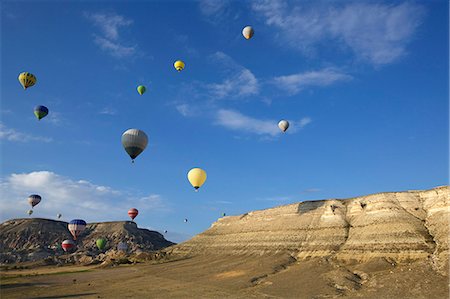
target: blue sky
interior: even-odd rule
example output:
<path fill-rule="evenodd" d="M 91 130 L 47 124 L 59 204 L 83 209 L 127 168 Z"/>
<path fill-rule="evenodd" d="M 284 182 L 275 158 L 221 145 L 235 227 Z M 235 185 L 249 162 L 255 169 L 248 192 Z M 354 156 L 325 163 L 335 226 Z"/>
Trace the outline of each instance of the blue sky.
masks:
<path fill-rule="evenodd" d="M 448 1 L 324 1 L 291 2 L 287 1 L 177 1 L 93 2 L 88 1 L 38 2 L 1 1 L 1 196 L 0 200 L 1 220 L 26 216 L 28 194 L 37 193 L 44 197 L 32 216 L 53 218 L 61 212 L 64 219 L 81 218 L 87 221 L 128 220 L 127 210 L 134 206 L 141 211 L 136 220 L 139 226 L 168 232 L 168 239 L 178 242 L 204 230 L 224 212 L 230 215 L 306 200 L 349 197 L 379 192 L 430 188 L 448 183 Z M 121 134 L 130 127 L 144 130 L 149 137 L 149 145 L 132 166 L 120 142 Z M 199 193 L 195 193 L 185 176 L 192 167 L 202 167 L 209 177 Z M 18 74 L 24 70 L 37 75 L 37 84 L 24 92 L 17 79 Z M 32 108 L 43 104 L 51 110 L 47 117 L 37 122 Z M 252 25 L 256 32 L 252 40 L 245 40 L 240 32 L 247 25 Z M 280 132 L 276 124 L 282 119 L 290 120 L 291 126 L 285 135 Z M 172 66 L 179 58 L 187 64 L 180 74 Z M 141 83 L 148 88 L 142 97 L 135 90 Z"/>

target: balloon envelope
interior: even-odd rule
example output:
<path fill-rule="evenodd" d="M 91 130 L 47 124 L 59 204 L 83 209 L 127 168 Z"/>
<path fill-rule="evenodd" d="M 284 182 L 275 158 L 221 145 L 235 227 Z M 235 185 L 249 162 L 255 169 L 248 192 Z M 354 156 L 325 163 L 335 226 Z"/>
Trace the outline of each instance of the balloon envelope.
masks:
<path fill-rule="evenodd" d="M 28 202 L 32 207 L 32 208 L 38 204 L 39 204 L 42 198 L 40 198 L 42 197 L 36 194 L 33 194 L 28 197 Z"/>
<path fill-rule="evenodd" d="M 75 249 L 76 245 L 74 241 L 70 240 L 67 240 L 63 241 L 61 245 L 62 249 L 66 252 L 70 252 L 71 251 L 74 249 Z"/>
<path fill-rule="evenodd" d="M 145 132 L 141 130 L 137 129 L 129 129 L 123 133 L 121 141 L 123 146 L 125 150 L 131 158 L 133 160 L 140 154 L 144 151 L 147 146 L 148 142 L 148 138 Z"/>
<path fill-rule="evenodd" d="M 180 72 L 180 71 L 184 69 L 185 65 L 186 64 L 182 61 L 181 60 L 177 60 L 174 64 L 175 69 Z"/>
<path fill-rule="evenodd" d="M 20 83 L 26 91 L 27 88 L 32 86 L 35 85 L 36 81 L 37 81 L 36 77 L 32 74 L 27 72 L 22 72 L 21 74 L 20 72 L 18 79 Z"/>
<path fill-rule="evenodd" d="M 131 208 L 128 212 L 129 217 L 133 220 L 134 220 L 134 219 L 138 214 L 138 210 L 134 208 Z"/>
<path fill-rule="evenodd" d="M 286 132 L 286 131 L 289 127 L 289 122 L 286 120 L 282 120 L 278 123 L 278 127 L 284 132 Z"/>
<path fill-rule="evenodd" d="M 62 216 L 62 214 L 57 214 L 57 218 L 60 219 Z"/>
<path fill-rule="evenodd" d="M 48 115 L 49 111 L 47 107 L 41 105 L 34 107 L 34 113 L 35 115 L 38 119 L 39 120 L 43 118 Z"/>
<path fill-rule="evenodd" d="M 196 190 L 200 188 L 204 183 L 205 182 L 207 177 L 206 173 L 203 169 L 199 168 L 192 168 L 188 173 L 188 179 L 191 184 Z"/>
<path fill-rule="evenodd" d="M 243 36 L 248 40 L 248 39 L 252 38 L 253 34 L 254 36 L 254 31 L 252 27 L 251 26 L 248 26 L 244 27 L 244 28 L 242 32 Z"/>
<path fill-rule="evenodd" d="M 29 215 L 31 215 L 33 212 L 33 210 L 28 210 L 27 213 Z"/>
<path fill-rule="evenodd" d="M 73 219 L 75 220 L 71 220 L 68 225 L 68 228 L 74 238 L 75 241 L 79 235 L 83 232 L 86 226 L 86 222 L 84 220 L 78 219 Z"/>
<path fill-rule="evenodd" d="M 143 95 L 145 92 L 146 91 L 146 87 L 142 85 L 139 85 L 137 88 L 137 90 L 140 95 Z"/>
<path fill-rule="evenodd" d="M 105 248 L 106 244 L 106 239 L 100 238 L 101 239 L 97 239 L 96 242 L 96 246 L 97 246 L 99 250 L 103 250 Z"/>

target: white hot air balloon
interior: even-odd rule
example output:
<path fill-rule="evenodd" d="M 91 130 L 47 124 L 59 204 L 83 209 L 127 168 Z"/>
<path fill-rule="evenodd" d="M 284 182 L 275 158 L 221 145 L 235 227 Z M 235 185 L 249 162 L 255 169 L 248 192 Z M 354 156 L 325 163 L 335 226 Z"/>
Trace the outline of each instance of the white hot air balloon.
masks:
<path fill-rule="evenodd" d="M 135 158 L 144 151 L 147 146 L 148 142 L 148 138 L 145 132 L 141 130 L 137 129 L 129 129 L 123 133 L 121 141 L 123 146 L 125 150 L 131 158 L 133 163 Z"/>
<path fill-rule="evenodd" d="M 286 131 L 289 127 L 289 122 L 286 120 L 282 120 L 278 123 L 278 127 L 284 132 L 286 132 Z"/>
<path fill-rule="evenodd" d="M 252 38 L 254 34 L 254 31 L 252 27 L 251 26 L 247 26 L 243 28 L 242 33 L 243 35 L 247 40 Z"/>

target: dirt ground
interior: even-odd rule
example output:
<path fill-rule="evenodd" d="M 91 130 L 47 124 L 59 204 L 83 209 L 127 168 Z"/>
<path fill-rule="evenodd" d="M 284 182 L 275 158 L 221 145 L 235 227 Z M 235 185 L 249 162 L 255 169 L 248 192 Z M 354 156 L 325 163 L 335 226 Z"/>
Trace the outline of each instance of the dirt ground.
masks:
<path fill-rule="evenodd" d="M 344 263 L 331 259 L 311 259 L 298 261 L 288 255 L 270 256 L 200 256 L 157 264 L 149 262 L 132 265 L 123 265 L 107 268 L 75 266 L 57 267 L 40 267 L 35 269 L 13 270 L 2 270 L 1 275 L 0 294 L 2 299 L 11 298 L 318 298 L 440 298 L 449 298 L 449 283 L 448 276 L 443 276 L 437 273 L 425 262 L 418 262 L 395 264 L 383 259 L 372 260 L 365 263 Z"/>

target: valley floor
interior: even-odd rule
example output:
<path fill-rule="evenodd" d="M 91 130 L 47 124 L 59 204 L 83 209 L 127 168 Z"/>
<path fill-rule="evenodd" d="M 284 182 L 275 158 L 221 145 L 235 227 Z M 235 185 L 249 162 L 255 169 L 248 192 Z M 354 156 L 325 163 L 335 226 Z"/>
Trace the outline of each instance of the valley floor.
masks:
<path fill-rule="evenodd" d="M 74 266 L 58 267 L 43 267 L 32 269 L 1 271 L 0 298 L 191 298 L 369 298 L 449 298 L 449 278 L 435 272 L 428 263 L 422 261 L 409 263 L 396 264 L 383 259 L 378 259 L 363 263 L 346 264 L 330 259 L 312 259 L 297 261 L 288 254 L 271 256 L 198 256 L 186 259 L 156 264 L 149 262 L 132 265 L 124 265 L 108 268 Z"/>

